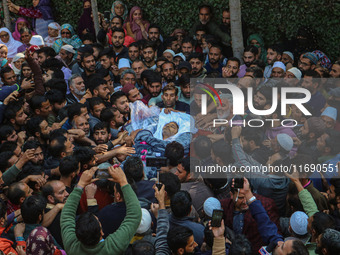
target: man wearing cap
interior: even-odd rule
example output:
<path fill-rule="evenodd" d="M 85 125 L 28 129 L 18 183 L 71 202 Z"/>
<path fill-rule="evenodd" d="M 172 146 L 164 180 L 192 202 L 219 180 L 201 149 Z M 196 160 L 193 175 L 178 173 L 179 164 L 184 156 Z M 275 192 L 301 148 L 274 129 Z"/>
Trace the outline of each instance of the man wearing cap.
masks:
<path fill-rule="evenodd" d="M 273 65 L 273 66 L 271 74 L 271 78 L 284 78 L 286 70 L 286 67 L 283 62 L 279 61 L 276 61 Z"/>
<path fill-rule="evenodd" d="M 176 70 L 178 66 L 181 62 L 186 61 L 186 58 L 183 53 L 180 52 L 180 53 L 175 54 L 173 60 L 174 63 L 176 67 Z"/>
<path fill-rule="evenodd" d="M 141 100 L 141 95 L 137 88 L 133 84 L 129 83 L 126 83 L 123 87 L 121 91 L 125 93 L 126 94 L 129 101 L 129 102 L 133 103 L 138 100 Z"/>
<path fill-rule="evenodd" d="M 175 52 L 173 50 L 169 49 L 168 49 L 163 52 L 163 56 L 169 61 L 172 62 L 175 55 Z"/>
<path fill-rule="evenodd" d="M 307 230 L 308 220 L 308 215 L 305 213 L 301 211 L 295 211 L 291 216 L 289 220 L 289 225 L 288 230 L 290 234 L 290 236 L 285 238 L 284 241 L 293 240 L 299 240 L 303 242 L 305 244 L 309 241 L 310 237 Z"/>
<path fill-rule="evenodd" d="M 300 70 L 298 68 L 295 67 L 288 69 L 285 74 L 284 79 L 284 80 L 289 86 L 294 87 L 298 87 L 298 85 L 301 80 L 302 74 Z"/>
<path fill-rule="evenodd" d="M 209 50 L 208 57 L 208 62 L 205 64 L 204 68 L 207 70 L 207 74 L 217 73 L 218 75 L 218 77 L 220 77 L 222 73 L 222 68 L 223 66 L 221 62 L 222 54 L 222 48 L 218 45 L 212 45 Z"/>
<path fill-rule="evenodd" d="M 68 68 L 72 69 L 73 64 L 77 63 L 75 62 L 77 61 L 73 60 L 75 53 L 75 52 L 74 48 L 70 45 L 63 45 L 61 48 L 60 52 L 59 50 L 59 56 L 67 66 Z"/>
<path fill-rule="evenodd" d="M 330 129 L 334 129 L 337 119 L 337 115 L 338 113 L 336 108 L 332 107 L 326 107 L 324 111 L 322 112 L 321 117 L 325 123 L 326 127 L 326 128 Z"/>
<path fill-rule="evenodd" d="M 281 60 L 285 65 L 287 70 L 293 67 L 294 61 L 294 55 L 289 51 L 284 51 L 282 55 L 282 59 Z"/>
<path fill-rule="evenodd" d="M 184 61 L 180 63 L 177 68 L 177 73 L 179 79 L 183 74 L 190 74 L 192 70 L 191 64 L 189 62 L 185 61 Z"/>
<path fill-rule="evenodd" d="M 277 61 L 281 61 L 282 55 L 282 49 L 277 45 L 273 45 L 267 48 L 267 65 L 264 71 L 264 77 L 266 78 L 270 78 L 273 66 L 273 64 Z"/>
<path fill-rule="evenodd" d="M 318 57 L 314 53 L 308 52 L 304 54 L 300 57 L 298 64 L 298 67 L 304 75 L 308 70 L 314 70 L 318 62 Z"/>

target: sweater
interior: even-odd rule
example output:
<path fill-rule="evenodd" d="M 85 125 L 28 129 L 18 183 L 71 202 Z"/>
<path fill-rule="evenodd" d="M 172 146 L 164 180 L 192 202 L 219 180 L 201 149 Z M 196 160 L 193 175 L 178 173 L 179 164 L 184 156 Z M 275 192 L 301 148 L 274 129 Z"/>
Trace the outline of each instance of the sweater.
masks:
<path fill-rule="evenodd" d="M 103 241 L 92 247 L 86 246 L 77 239 L 75 232 L 75 221 L 76 211 L 82 194 L 82 190 L 78 188 L 75 188 L 68 198 L 61 215 L 61 229 L 64 246 L 67 254 L 93 254 L 100 255 L 123 254 L 127 248 L 131 239 L 132 239 L 141 221 L 141 209 L 137 198 L 129 183 L 121 188 L 123 193 L 127 209 L 126 212 L 126 216 L 123 222 L 117 231 L 111 234 Z"/>

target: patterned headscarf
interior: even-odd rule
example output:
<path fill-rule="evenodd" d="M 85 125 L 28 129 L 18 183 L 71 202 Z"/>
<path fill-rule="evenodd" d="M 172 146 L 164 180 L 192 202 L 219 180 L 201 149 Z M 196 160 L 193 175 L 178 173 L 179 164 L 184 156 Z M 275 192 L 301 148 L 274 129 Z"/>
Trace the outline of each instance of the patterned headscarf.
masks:
<path fill-rule="evenodd" d="M 314 53 L 318 58 L 321 66 L 328 69 L 329 70 L 331 70 L 332 65 L 331 61 L 323 52 L 319 50 L 316 50 L 311 53 Z"/>
<path fill-rule="evenodd" d="M 47 255 L 53 255 L 55 251 L 55 248 L 53 239 L 51 234 L 47 228 L 40 226 L 36 228 L 30 233 L 30 234 L 27 240 L 27 248 L 26 250 L 27 254 L 34 255 L 38 255 L 42 254 Z"/>
<path fill-rule="evenodd" d="M 52 47 L 58 54 L 60 50 L 63 45 L 67 44 L 71 45 L 76 49 L 78 49 L 82 44 L 82 42 L 78 36 L 79 35 L 76 35 L 74 30 L 72 26 L 69 24 L 63 24 L 60 31 L 64 30 L 62 29 L 67 29 L 71 34 L 71 38 L 61 38 L 55 41 L 55 42 Z"/>
<path fill-rule="evenodd" d="M 65 23 L 67 24 L 63 24 L 61 27 L 61 31 L 65 29 L 69 30 L 71 33 L 71 37 L 75 34 L 74 27 L 73 29 L 72 25 Z"/>

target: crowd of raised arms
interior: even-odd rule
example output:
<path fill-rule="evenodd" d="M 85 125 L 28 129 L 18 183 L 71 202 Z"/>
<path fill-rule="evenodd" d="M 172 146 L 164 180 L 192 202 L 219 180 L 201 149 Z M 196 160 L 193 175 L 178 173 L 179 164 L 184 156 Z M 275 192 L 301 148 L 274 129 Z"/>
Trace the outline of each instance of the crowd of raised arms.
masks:
<path fill-rule="evenodd" d="M 81 255 L 85 254 L 180 255 L 188 254 L 213 255 L 289 254 L 294 255 L 320 254 L 325 255 L 340 255 L 340 177 L 338 172 L 340 157 L 340 58 L 331 60 L 319 47 L 313 29 L 301 26 L 293 39 L 276 42 L 266 42 L 258 32 L 252 31 L 243 23 L 244 52 L 241 60 L 233 55 L 231 40 L 230 10 L 224 9 L 220 18 L 209 4 L 191 10 L 197 14 L 196 22 L 189 31 L 179 27 L 170 34 L 163 33 L 160 27 L 145 20 L 143 5 L 130 8 L 123 1 L 113 1 L 111 9 L 99 15 L 100 31 L 95 31 L 90 0 L 83 0 L 83 11 L 75 30 L 71 24 L 57 24 L 49 0 L 33 0 L 29 9 L 7 0 L 10 15 L 16 18 L 9 28 L 1 27 L 0 35 L 0 254 L 52 255 L 56 254 Z M 230 82 L 251 99 L 254 106 L 248 108 L 248 102 L 236 102 L 229 90 L 216 88 L 216 95 L 208 100 L 207 115 L 201 113 L 203 95 L 213 86 L 205 78 L 220 78 Z M 307 89 L 310 93 L 310 100 L 302 105 L 287 105 L 283 115 L 281 105 L 274 99 L 273 91 L 276 87 L 280 98 L 282 87 Z M 193 167 L 226 167 L 258 169 L 257 173 L 244 173 L 243 177 L 229 173 L 205 175 L 196 172 Z M 230 124 L 233 120 L 243 124 L 254 118 L 265 123 L 260 127 Z M 251 109 L 266 110 L 277 104 L 276 110 L 267 116 L 255 116 Z M 245 115 L 232 114 L 235 104 L 244 104 Z M 213 127 L 211 123 L 216 117 L 228 124 Z M 290 167 L 289 172 L 274 171 L 275 167 Z M 312 115 L 305 114 L 304 108 Z"/>

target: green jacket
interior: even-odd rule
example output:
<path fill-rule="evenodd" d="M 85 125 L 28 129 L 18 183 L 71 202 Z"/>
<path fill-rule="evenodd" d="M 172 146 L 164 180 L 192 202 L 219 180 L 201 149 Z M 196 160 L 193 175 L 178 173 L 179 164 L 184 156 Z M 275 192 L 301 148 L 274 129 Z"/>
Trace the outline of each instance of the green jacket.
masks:
<path fill-rule="evenodd" d="M 298 195 L 300 200 L 305 211 L 308 216 L 309 217 L 313 216 L 316 212 L 319 212 L 316 204 L 312 196 L 308 190 L 305 189 L 298 193 Z"/>
<path fill-rule="evenodd" d="M 75 232 L 75 220 L 77 208 L 82 194 L 82 190 L 76 187 L 70 195 L 61 213 L 61 232 L 65 250 L 68 255 L 80 255 L 84 254 L 91 255 L 89 254 L 102 255 L 123 254 L 127 248 L 131 239 L 132 239 L 141 221 L 141 207 L 135 194 L 130 185 L 124 185 L 122 190 L 126 205 L 126 217 L 116 232 L 111 234 L 102 242 L 100 242 L 96 245 L 91 247 L 83 245 L 77 238 Z"/>
<path fill-rule="evenodd" d="M 17 176 L 20 172 L 21 170 L 17 168 L 15 164 L 9 168 L 9 169 L 4 172 L 2 178 L 4 182 L 4 186 L 8 186 L 9 185 L 15 181 Z"/>

